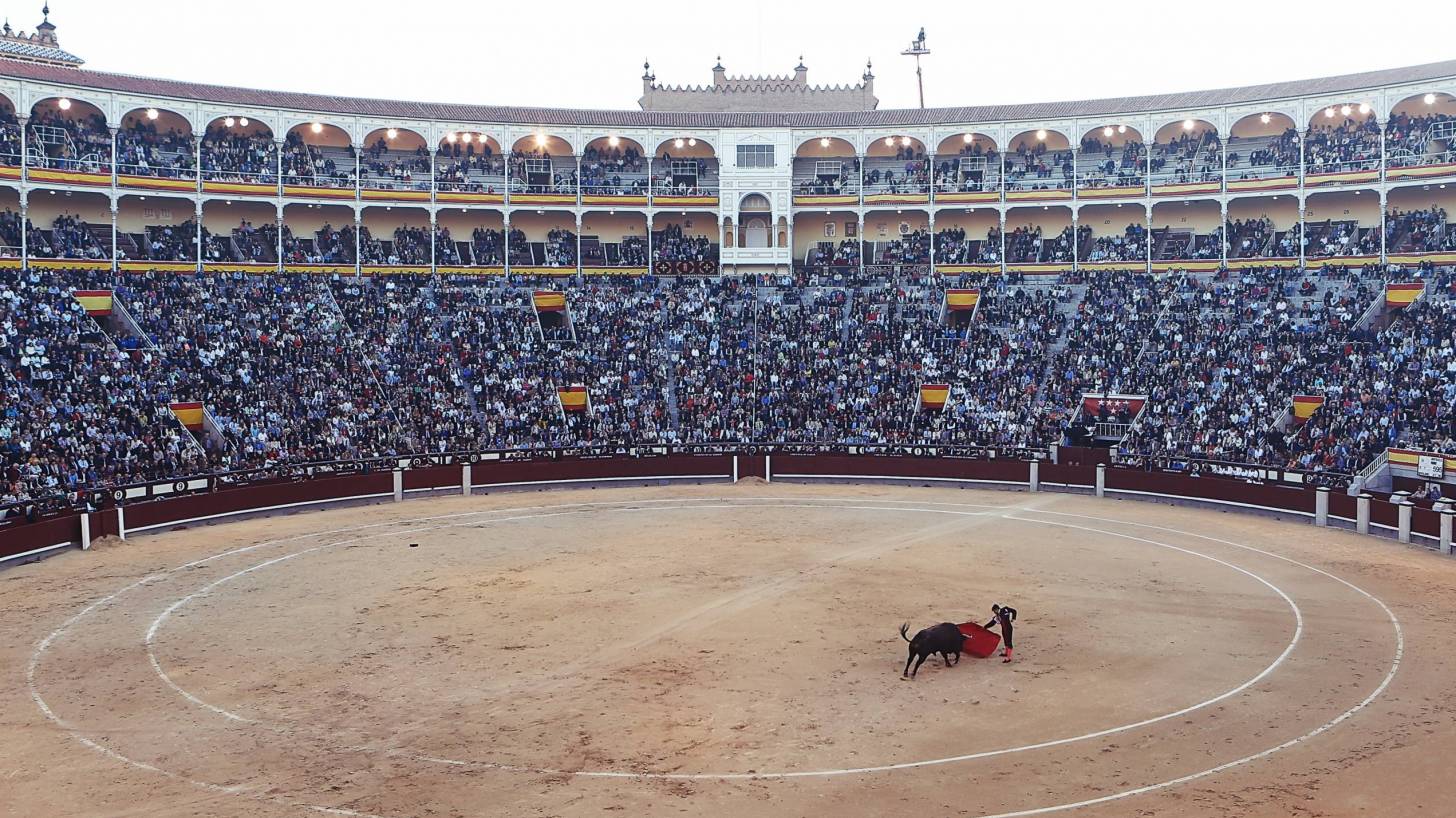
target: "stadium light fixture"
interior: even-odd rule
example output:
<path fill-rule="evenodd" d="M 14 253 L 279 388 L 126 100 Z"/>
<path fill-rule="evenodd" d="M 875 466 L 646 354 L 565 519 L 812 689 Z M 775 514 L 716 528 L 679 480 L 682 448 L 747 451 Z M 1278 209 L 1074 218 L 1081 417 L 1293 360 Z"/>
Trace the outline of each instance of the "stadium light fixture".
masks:
<path fill-rule="evenodd" d="M 1423 98 L 1425 104 L 1430 105 L 1434 103 L 1436 98 L 1435 93 L 1426 93 Z"/>
<path fill-rule="evenodd" d="M 239 119 L 239 124 L 243 127 L 249 127 L 250 121 L 247 117 L 243 117 Z"/>
<path fill-rule="evenodd" d="M 466 144 L 472 143 L 473 139 L 473 135 L 469 132 L 464 132 L 461 136 L 462 141 Z"/>
<path fill-rule="evenodd" d="M 972 143 L 974 140 L 974 134 L 968 133 L 963 135 L 963 141 L 968 144 Z"/>
<path fill-rule="evenodd" d="M 1271 114 L 1265 113 L 1260 116 L 1261 123 L 1265 124 L 1269 124 L 1271 120 Z"/>
<path fill-rule="evenodd" d="M 1333 118 L 1335 114 L 1334 107 L 1327 107 L 1324 112 L 1326 118 Z"/>
<path fill-rule="evenodd" d="M 680 149 L 685 146 L 685 140 L 682 138 L 677 138 L 674 143 L 675 147 Z"/>
<path fill-rule="evenodd" d="M 547 138 L 544 132 L 538 131 L 535 135 L 535 142 L 538 147 L 544 147 L 547 143 Z"/>
<path fill-rule="evenodd" d="M 829 148 L 831 140 L 826 137 L 820 137 L 819 143 L 822 148 Z"/>
<path fill-rule="evenodd" d="M 1127 130 L 1127 125 L 1119 125 L 1117 129 L 1119 134 L 1125 134 Z"/>
<path fill-rule="evenodd" d="M 70 110 L 72 103 L 68 98 L 63 97 L 58 100 L 58 107 L 62 110 Z"/>
<path fill-rule="evenodd" d="M 457 141 L 457 134 L 453 132 L 448 132 L 445 137 L 447 142 L 452 144 Z"/>
<path fill-rule="evenodd" d="M 1111 137 L 1113 133 L 1113 129 L 1110 125 L 1103 128 L 1103 135 L 1106 137 Z"/>
<path fill-rule="evenodd" d="M 894 137 L 892 136 L 890 137 L 886 137 L 884 141 L 885 145 L 889 147 L 894 147 Z"/>
<path fill-rule="evenodd" d="M 609 135 L 608 140 L 609 146 L 614 147 L 618 147 L 620 143 L 620 138 L 616 135 Z"/>
<path fill-rule="evenodd" d="M 691 147 L 695 147 L 698 141 L 694 138 L 688 138 L 688 145 Z"/>
<path fill-rule="evenodd" d="M 911 141 L 910 137 L 906 136 L 901 137 L 900 143 L 902 147 L 907 147 L 910 145 Z"/>
<path fill-rule="evenodd" d="M 310 129 L 312 133 L 317 134 L 321 133 L 323 129 L 322 123 L 318 122 L 314 122 L 310 124 Z"/>
<path fill-rule="evenodd" d="M 149 108 L 146 112 L 146 118 L 149 120 L 156 120 L 159 116 L 159 111 L 155 108 Z"/>
<path fill-rule="evenodd" d="M 392 140 L 398 137 L 398 133 L 397 129 L 393 128 L 389 128 L 386 132 L 386 139 Z"/>
<path fill-rule="evenodd" d="M 1194 128 L 1195 124 L 1194 120 L 1190 119 L 1185 119 L 1183 122 L 1183 127 L 1185 131 L 1190 131 Z"/>
<path fill-rule="evenodd" d="M 1342 106 L 1340 110 L 1341 114 L 1345 116 L 1349 116 L 1352 109 L 1350 105 L 1347 104 Z"/>
<path fill-rule="evenodd" d="M 1361 115 L 1365 115 L 1369 113 L 1371 109 L 1370 105 L 1366 103 L 1362 103 L 1358 106 L 1358 110 Z"/>
<path fill-rule="evenodd" d="M 1040 141 L 1045 141 L 1047 137 L 1047 131 L 1043 129 L 1039 129 L 1036 133 L 1036 138 Z"/>
<path fill-rule="evenodd" d="M 225 127 L 230 128 L 234 126 L 235 122 L 234 117 L 226 117 L 224 120 Z"/>

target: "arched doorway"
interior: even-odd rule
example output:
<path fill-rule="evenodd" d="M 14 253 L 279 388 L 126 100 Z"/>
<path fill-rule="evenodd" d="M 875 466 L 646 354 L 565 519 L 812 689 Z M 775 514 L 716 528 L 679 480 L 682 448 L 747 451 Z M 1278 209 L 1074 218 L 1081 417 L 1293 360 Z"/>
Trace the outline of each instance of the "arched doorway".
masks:
<path fill-rule="evenodd" d="M 771 246 L 770 226 L 771 222 L 770 204 L 765 196 L 758 194 L 750 194 L 743 199 L 740 208 L 741 239 L 740 246 L 748 248 L 767 248 Z"/>

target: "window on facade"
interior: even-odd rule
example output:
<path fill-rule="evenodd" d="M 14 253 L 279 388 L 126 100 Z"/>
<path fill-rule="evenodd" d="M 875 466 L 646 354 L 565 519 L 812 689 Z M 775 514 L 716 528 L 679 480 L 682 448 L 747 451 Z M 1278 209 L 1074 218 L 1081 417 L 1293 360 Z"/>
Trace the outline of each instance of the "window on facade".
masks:
<path fill-rule="evenodd" d="M 738 145 L 737 150 L 737 166 L 748 168 L 769 168 L 775 166 L 774 155 L 774 147 L 770 145 Z"/>

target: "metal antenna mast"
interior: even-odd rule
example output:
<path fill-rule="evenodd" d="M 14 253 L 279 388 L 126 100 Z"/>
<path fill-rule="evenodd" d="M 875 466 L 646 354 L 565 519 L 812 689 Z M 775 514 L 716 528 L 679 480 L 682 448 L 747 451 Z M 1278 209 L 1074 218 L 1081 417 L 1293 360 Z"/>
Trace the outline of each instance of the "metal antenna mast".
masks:
<path fill-rule="evenodd" d="M 920 57 L 932 53 L 926 46 L 926 39 L 925 30 L 922 26 L 917 37 L 906 50 L 902 51 L 902 55 L 915 56 L 917 81 L 919 92 L 919 105 L 922 110 L 925 106 L 923 80 Z"/>

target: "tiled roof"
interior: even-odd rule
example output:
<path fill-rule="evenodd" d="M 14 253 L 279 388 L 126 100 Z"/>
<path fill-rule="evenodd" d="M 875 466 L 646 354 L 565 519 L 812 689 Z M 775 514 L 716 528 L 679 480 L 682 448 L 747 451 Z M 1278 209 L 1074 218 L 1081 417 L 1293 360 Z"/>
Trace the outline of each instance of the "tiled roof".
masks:
<path fill-rule="evenodd" d="M 0 52 L 0 76 L 55 83 L 148 96 L 221 103 L 254 108 L 272 108 L 384 118 L 538 125 L 689 128 L 749 127 L 842 128 L 900 125 L 909 126 L 1053 119 L 1159 111 L 1178 111 L 1412 83 L 1456 76 L 1456 60 L 1324 78 L 1225 89 L 1094 100 L 1005 105 L 866 111 L 862 112 L 716 113 L 542 108 L 399 101 L 220 86 L 157 78 L 150 78 L 4 59 Z"/>
<path fill-rule="evenodd" d="M 75 64 L 84 63 L 82 59 L 62 49 L 30 43 L 26 43 L 0 38 L 0 57 L 15 55 L 23 58 L 42 59 Z"/>

